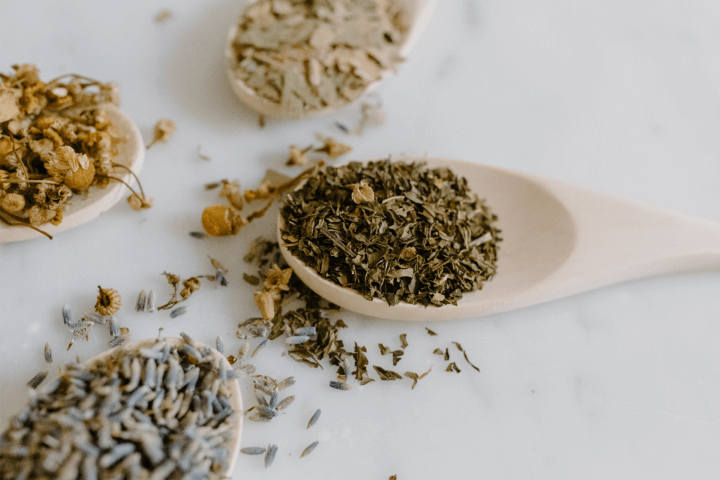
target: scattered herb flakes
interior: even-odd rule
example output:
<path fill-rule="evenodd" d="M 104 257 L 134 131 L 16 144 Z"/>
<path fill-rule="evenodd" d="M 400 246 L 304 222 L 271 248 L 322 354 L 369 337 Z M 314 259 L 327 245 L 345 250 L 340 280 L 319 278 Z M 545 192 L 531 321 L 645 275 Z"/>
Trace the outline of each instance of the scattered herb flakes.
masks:
<path fill-rule="evenodd" d="M 396 366 L 399 361 L 400 361 L 402 356 L 405 353 L 401 350 L 397 350 L 392 352 L 393 362 L 393 366 Z"/>
<path fill-rule="evenodd" d="M 472 367 L 477 371 L 480 372 L 480 369 L 473 364 L 469 359 L 466 352 L 458 342 L 451 342 L 453 343 L 457 346 L 458 350 L 459 350 L 463 353 L 464 357 L 468 364 Z"/>
<path fill-rule="evenodd" d="M 233 43 L 235 77 L 257 93 L 259 97 L 281 106 L 288 117 L 295 118 L 329 107 L 339 107 L 358 99 L 369 84 L 380 79 L 384 71 L 393 70 L 400 61 L 399 47 L 409 30 L 409 19 L 400 1 L 392 0 L 381 2 L 344 2 L 338 6 L 317 2 L 259 0 L 246 8 L 238 22 L 237 35 Z"/>
<path fill-rule="evenodd" d="M 451 362 L 448 366 L 445 371 L 448 372 L 456 371 L 454 372 L 459 373 L 461 372 L 461 371 L 454 362 Z"/>
<path fill-rule="evenodd" d="M 434 305 L 456 304 L 464 293 L 477 290 L 495 275 L 499 232 L 495 225 L 497 218 L 482 201 L 469 191 L 466 179 L 456 176 L 447 168 L 429 169 L 423 164 L 385 161 L 362 163 L 354 162 L 338 168 L 327 166 L 321 168 L 298 189 L 288 194 L 281 211 L 285 224 L 281 234 L 284 243 L 291 253 L 326 279 L 359 292 L 367 299 L 382 298 L 392 306 L 402 301 L 413 304 Z M 373 193 L 373 200 L 367 201 L 369 195 L 357 186 L 364 183 Z"/>
<path fill-rule="evenodd" d="M 398 379 L 402 379 L 402 376 L 396 372 L 389 370 L 387 370 L 381 367 L 373 365 L 373 369 L 374 368 L 378 374 L 381 380 L 386 381 L 393 381 Z"/>
<path fill-rule="evenodd" d="M 364 347 L 359 347 L 356 342 L 355 345 L 353 356 L 355 360 L 355 364 L 356 370 L 352 373 L 357 380 L 362 380 L 364 376 L 368 376 L 367 369 L 369 362 L 365 354 L 368 350 Z"/>
<path fill-rule="evenodd" d="M 352 151 L 352 147 L 348 145 L 338 142 L 334 138 L 330 137 L 326 137 L 322 139 L 324 143 L 320 148 L 315 149 L 314 152 L 324 153 L 325 154 L 332 159 L 335 159 Z"/>
<path fill-rule="evenodd" d="M 437 336 L 437 333 L 436 333 L 432 330 L 426 327 L 425 328 L 430 336 Z"/>
<path fill-rule="evenodd" d="M 204 239 L 208 237 L 209 236 L 205 233 L 203 232 L 191 231 L 193 232 L 189 232 L 189 235 L 194 238 L 199 239 Z"/>
<path fill-rule="evenodd" d="M 397 480 L 397 475 L 393 475 L 389 477 L 389 480 Z"/>
<path fill-rule="evenodd" d="M 435 354 L 437 354 L 443 356 L 446 354 L 439 348 L 436 348 L 433 352 Z"/>
<path fill-rule="evenodd" d="M 200 159 L 205 161 L 209 161 L 213 160 L 208 156 L 202 153 L 201 150 L 202 146 L 200 145 L 199 144 L 196 148 L 196 156 Z"/>
<path fill-rule="evenodd" d="M 254 275 L 250 275 L 246 273 L 243 273 L 243 278 L 246 282 L 250 284 L 250 285 L 257 286 L 260 284 L 260 278 Z"/>
<path fill-rule="evenodd" d="M 380 351 L 381 355 L 391 354 L 392 352 L 392 350 L 388 347 L 387 347 L 382 344 L 378 344 Z"/>
<path fill-rule="evenodd" d="M 405 349 L 408 345 L 407 341 L 406 340 L 406 334 L 401 334 L 400 337 L 401 344 L 401 348 Z"/>
<path fill-rule="evenodd" d="M 163 23 L 172 18 L 173 14 L 169 9 L 163 9 L 155 16 L 154 21 L 154 22 L 159 24 Z"/>
<path fill-rule="evenodd" d="M 212 183 L 205 184 L 204 188 L 206 189 L 204 190 L 212 190 L 219 187 L 222 183 L 220 182 L 210 182 Z"/>
<path fill-rule="evenodd" d="M 429 370 L 426 372 L 418 376 L 418 374 L 413 372 L 405 372 L 405 376 L 413 380 L 413 384 L 411 388 L 414 389 L 417 384 L 418 380 L 423 378 L 428 375 L 431 371 L 432 369 L 432 365 Z"/>
<path fill-rule="evenodd" d="M 444 354 L 444 360 L 447 361 L 450 359 L 449 351 L 446 347 Z"/>

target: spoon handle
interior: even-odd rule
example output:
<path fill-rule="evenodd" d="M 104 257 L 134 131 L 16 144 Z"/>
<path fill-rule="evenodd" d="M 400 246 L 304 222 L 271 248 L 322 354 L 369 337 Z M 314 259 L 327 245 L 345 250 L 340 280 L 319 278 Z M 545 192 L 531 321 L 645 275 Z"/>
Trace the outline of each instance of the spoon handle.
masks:
<path fill-rule="evenodd" d="M 576 248 L 567 260 L 547 281 L 556 281 L 552 297 L 556 298 L 614 283 L 643 277 L 693 271 L 720 271 L 720 223 L 697 218 L 635 201 L 621 198 L 550 179 L 535 178 L 553 193 L 570 212 L 576 223 Z"/>

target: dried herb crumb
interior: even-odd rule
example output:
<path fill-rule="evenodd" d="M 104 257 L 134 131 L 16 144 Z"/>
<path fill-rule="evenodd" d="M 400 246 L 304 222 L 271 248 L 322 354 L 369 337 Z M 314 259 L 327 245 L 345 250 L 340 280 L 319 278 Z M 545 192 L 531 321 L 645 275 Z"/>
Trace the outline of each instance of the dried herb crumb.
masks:
<path fill-rule="evenodd" d="M 430 336 L 437 336 L 437 333 L 436 333 L 432 330 L 426 327 L 425 328 Z"/>

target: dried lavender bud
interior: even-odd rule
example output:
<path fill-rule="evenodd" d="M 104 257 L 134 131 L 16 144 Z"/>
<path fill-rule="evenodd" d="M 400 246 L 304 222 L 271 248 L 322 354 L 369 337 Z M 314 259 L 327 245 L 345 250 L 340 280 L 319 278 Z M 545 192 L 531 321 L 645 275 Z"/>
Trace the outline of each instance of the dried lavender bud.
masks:
<path fill-rule="evenodd" d="M 306 448 L 302 453 L 300 457 L 301 458 L 302 458 L 308 455 L 318 446 L 319 442 L 317 441 L 315 441 L 307 447 Z"/>
<path fill-rule="evenodd" d="M 46 343 L 44 349 L 44 357 L 47 364 L 52 363 L 53 360 L 51 347 L 49 343 Z"/>
<path fill-rule="evenodd" d="M 142 290 L 139 295 L 138 298 L 136 305 L 136 312 L 143 312 L 145 309 L 147 297 L 145 290 Z"/>
<path fill-rule="evenodd" d="M 285 398 L 278 403 L 277 406 L 277 410 L 281 410 L 286 408 L 295 401 L 295 397 L 294 395 Z"/>
<path fill-rule="evenodd" d="M 258 345 L 253 352 L 251 356 L 251 358 L 254 357 L 262 351 L 267 345 L 269 341 L 270 340 L 266 339 Z"/>
<path fill-rule="evenodd" d="M 277 385 L 277 390 L 280 391 L 291 386 L 295 384 L 295 380 L 294 376 L 292 376 L 285 379 L 279 383 Z"/>
<path fill-rule="evenodd" d="M 269 445 L 266 455 L 265 460 L 265 467 L 268 468 L 273 462 L 275 458 L 278 449 L 277 445 Z"/>
<path fill-rule="evenodd" d="M 202 232 L 193 231 L 188 234 L 192 237 L 199 239 L 204 239 L 208 237 L 208 236 L 206 233 Z"/>
<path fill-rule="evenodd" d="M 147 297 L 146 304 L 146 308 L 148 312 L 155 312 L 156 310 L 156 306 L 155 301 L 156 299 L 154 290 L 150 290 Z"/>
<path fill-rule="evenodd" d="M 298 328 L 294 330 L 295 335 L 298 336 L 312 336 L 316 334 L 316 327 L 301 327 L 303 328 Z"/>
<path fill-rule="evenodd" d="M 262 447 L 248 447 L 240 449 L 241 453 L 249 455 L 257 455 L 262 454 L 266 452 L 266 449 Z"/>
<path fill-rule="evenodd" d="M 310 339 L 310 337 L 306 335 L 296 335 L 298 336 L 293 336 L 286 338 L 286 343 L 289 344 L 300 344 L 306 342 Z"/>
<path fill-rule="evenodd" d="M 113 316 L 110 320 L 109 329 L 110 335 L 112 338 L 116 338 L 120 336 L 121 335 L 119 326 L 117 320 Z"/>
<path fill-rule="evenodd" d="M 186 306 L 181 306 L 171 311 L 169 315 L 171 319 L 175 318 L 184 314 L 188 311 Z"/>
<path fill-rule="evenodd" d="M 261 325 L 249 325 L 247 328 L 250 333 L 255 337 L 262 337 L 267 336 L 268 330 L 267 326 Z"/>
<path fill-rule="evenodd" d="M 319 419 L 321 414 L 321 410 L 319 408 L 313 415 L 310 420 L 308 424 L 307 429 L 308 429 L 315 425 Z"/>
<path fill-rule="evenodd" d="M 71 328 L 72 322 L 72 315 L 70 306 L 66 303 L 63 307 L 62 311 L 63 321 L 65 325 Z"/>
<path fill-rule="evenodd" d="M 36 375 L 29 381 L 27 382 L 27 386 L 31 388 L 31 389 L 35 389 L 44 381 L 47 376 L 49 372 L 47 371 L 42 371 Z"/>
<path fill-rule="evenodd" d="M 344 382 L 340 381 L 330 381 L 329 385 L 333 388 L 340 390 L 344 390 L 346 391 L 351 389 L 350 385 Z"/>

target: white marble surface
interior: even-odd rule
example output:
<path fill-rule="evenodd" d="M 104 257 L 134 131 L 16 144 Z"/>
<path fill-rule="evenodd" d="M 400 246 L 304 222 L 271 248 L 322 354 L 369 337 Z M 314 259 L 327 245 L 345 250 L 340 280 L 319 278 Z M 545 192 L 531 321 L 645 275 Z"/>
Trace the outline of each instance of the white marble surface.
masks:
<path fill-rule="evenodd" d="M 26 402 L 25 383 L 45 365 L 41 349 L 49 341 L 56 355 L 51 371 L 77 354 L 86 359 L 104 348 L 108 333 L 100 329 L 65 353 L 69 337 L 59 313 L 66 302 L 79 314 L 91 310 L 97 285 L 116 288 L 125 296 L 120 325 L 130 327 L 134 339 L 185 330 L 204 343 L 221 333 L 228 351 L 237 349 L 236 322 L 255 314 L 250 287 L 242 281 L 242 272 L 252 270 L 240 259 L 254 236 L 273 233 L 272 217 L 234 238 L 195 240 L 186 234 L 199 228 L 202 209 L 218 200 L 202 184 L 222 178 L 239 178 L 248 188 L 258 183 L 267 167 L 281 168 L 287 145 L 309 143 L 316 132 L 335 135 L 354 146 L 353 158 L 361 159 L 402 152 L 477 161 L 545 175 L 720 222 L 720 3 L 710 0 L 651 0 L 588 2 L 549 0 L 443 0 L 408 62 L 378 90 L 389 116 L 387 124 L 360 137 L 342 135 L 332 124 L 337 120 L 352 126 L 360 114 L 353 106 L 330 117 L 297 123 L 272 121 L 261 131 L 253 114 L 236 103 L 223 71 L 222 50 L 225 32 L 240 9 L 238 1 L 4 1 L 0 2 L 0 71 L 28 61 L 39 65 L 45 78 L 72 71 L 121 84 L 124 108 L 148 138 L 157 119 L 171 117 L 179 127 L 171 143 L 150 149 L 141 178 L 156 207 L 139 215 L 123 203 L 91 223 L 56 237 L 0 246 L 0 419 L 1 428 Z M 242 446 L 279 444 L 275 465 L 265 471 L 261 458 L 241 457 L 233 478 L 355 479 L 506 478 L 516 479 L 717 478 L 720 467 L 720 279 L 717 272 L 636 281 L 513 312 L 456 322 L 411 324 L 341 314 L 350 327 L 342 338 L 368 346 L 370 362 L 391 368 L 389 357 L 380 357 L 376 343 L 398 347 L 400 333 L 407 333 L 409 345 L 398 371 L 434 369 L 413 391 L 408 381 L 373 383 L 344 392 L 329 389 L 330 369 L 313 371 L 282 356 L 282 345 L 272 345 L 256 359 L 260 372 L 275 376 L 297 375 L 296 402 L 273 424 L 247 424 Z M 186 276 L 207 270 L 207 254 L 220 259 L 230 270 L 228 289 L 202 289 L 188 302 L 189 314 L 171 321 L 166 314 L 138 315 L 129 308 L 140 289 L 154 288 L 164 299 L 168 288 L 159 275 L 164 269 Z M 482 372 L 476 373 L 450 348 L 463 373 L 446 373 L 433 348 L 449 346 L 459 340 Z M 311 431 L 304 428 L 315 408 L 324 410 L 320 421 Z M 175 13 L 164 25 L 152 23 L 162 7 Z M 298 459 L 303 448 L 317 439 L 321 444 L 310 457 Z M 200 161 L 194 152 L 198 144 L 213 161 Z M 425 325 L 440 333 L 429 338 Z"/>

